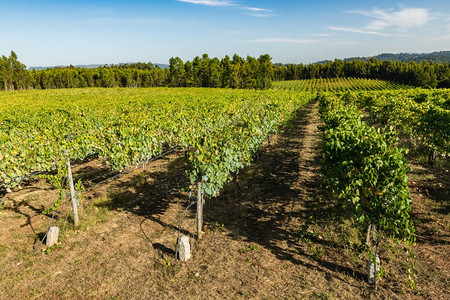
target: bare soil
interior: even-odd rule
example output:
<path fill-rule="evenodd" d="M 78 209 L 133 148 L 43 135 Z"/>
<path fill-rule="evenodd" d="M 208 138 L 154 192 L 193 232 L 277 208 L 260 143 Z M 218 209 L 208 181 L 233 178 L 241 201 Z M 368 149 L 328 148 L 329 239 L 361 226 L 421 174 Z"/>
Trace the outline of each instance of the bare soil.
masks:
<path fill-rule="evenodd" d="M 420 157 L 410 157 L 411 177 L 410 186 L 415 205 L 412 214 L 417 230 L 417 242 L 414 246 L 417 279 L 415 291 L 408 288 L 406 255 L 388 239 L 383 239 L 380 254 L 384 273 L 376 293 L 366 282 L 366 254 L 358 252 L 359 235 L 349 224 L 337 221 L 332 203 L 323 200 L 319 173 L 320 135 L 316 103 L 311 103 L 299 111 L 297 117 L 260 149 L 254 163 L 241 171 L 237 179 L 226 186 L 218 197 L 205 200 L 205 233 L 201 241 L 195 241 L 195 210 L 188 210 L 181 232 L 189 236 L 193 247 L 193 259 L 174 265 L 174 254 L 179 222 L 185 208 L 189 203 L 189 183 L 185 175 L 186 162 L 182 150 L 147 165 L 146 170 L 139 169 L 97 186 L 84 193 L 81 226 L 75 229 L 70 222 L 70 207 L 67 200 L 58 208 L 54 222 L 61 229 L 60 247 L 35 249 L 47 229 L 51 218 L 40 214 L 58 195 L 43 180 L 36 180 L 6 195 L 4 207 L 0 214 L 0 299 L 362 299 L 450 299 L 450 248 L 449 187 L 448 157 L 432 167 L 420 162 Z M 108 171 L 107 162 L 96 159 L 73 168 L 77 176 L 82 176 L 87 185 L 98 182 L 94 178 Z"/>

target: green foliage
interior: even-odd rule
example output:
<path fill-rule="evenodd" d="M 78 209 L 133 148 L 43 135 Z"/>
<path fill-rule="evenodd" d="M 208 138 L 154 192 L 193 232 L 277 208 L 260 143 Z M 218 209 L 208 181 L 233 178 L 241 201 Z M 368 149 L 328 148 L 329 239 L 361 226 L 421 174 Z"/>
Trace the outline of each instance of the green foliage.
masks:
<path fill-rule="evenodd" d="M 90 87 L 159 87 L 163 86 L 178 87 L 198 87 L 267 89 L 271 87 L 274 67 L 268 54 L 262 55 L 257 59 L 249 56 L 244 59 L 235 54 L 232 60 L 227 56 L 221 60 L 217 58 L 209 58 L 206 53 L 201 58 L 197 57 L 192 61 L 183 62 L 179 57 L 171 58 L 169 68 L 163 69 L 154 66 L 150 63 L 137 63 L 121 65 L 108 65 L 92 68 L 59 67 L 47 69 L 27 71 L 24 65 L 19 62 L 15 53 L 11 52 L 10 58 L 3 56 L 0 60 L 0 89 L 8 90 L 27 89 L 81 88 Z"/>
<path fill-rule="evenodd" d="M 40 174 L 39 177 L 45 179 L 54 187 L 59 190 L 59 194 L 57 199 L 49 209 L 42 211 L 42 214 L 48 214 L 56 210 L 60 206 L 62 199 L 66 196 L 65 189 L 68 184 L 67 179 L 67 175 L 68 170 L 66 162 L 62 160 L 56 164 L 56 174 Z"/>
<path fill-rule="evenodd" d="M 69 157 L 73 161 L 82 160 L 88 155 L 94 152 L 107 159 L 114 169 L 121 170 L 162 153 L 166 148 L 178 146 L 191 148 L 188 155 L 190 166 L 188 172 L 192 182 L 203 181 L 204 193 L 213 197 L 231 177 L 231 173 L 248 164 L 265 137 L 290 118 L 293 113 L 312 97 L 289 91 L 269 91 L 193 89 L 94 89 L 74 90 L 28 91 L 6 96 L 0 94 L 0 186 L 13 187 L 28 175 L 38 172 L 44 172 L 43 176 L 61 191 L 59 199 L 49 211 L 57 207 L 67 188 L 65 163 Z"/>
<path fill-rule="evenodd" d="M 233 173 L 251 162 L 253 156 L 267 135 L 276 131 L 278 127 L 292 116 L 293 112 L 308 101 L 309 96 L 298 97 L 295 93 L 279 99 L 276 92 L 266 93 L 266 97 L 259 97 L 256 101 L 244 99 L 238 102 L 238 106 L 230 107 L 225 113 L 208 115 L 200 124 L 200 129 L 185 140 L 190 149 L 188 156 L 190 163 L 188 174 L 192 184 L 201 180 L 203 192 L 209 196 L 215 196 L 226 182 L 230 180 Z"/>
<path fill-rule="evenodd" d="M 17 55 L 13 50 L 9 57 L 4 56 L 0 57 L 0 90 L 2 89 L 7 91 L 10 90 L 17 90 L 28 89 L 31 85 L 31 80 L 30 73 L 26 69 L 25 65 L 19 62 Z"/>
<path fill-rule="evenodd" d="M 348 90 L 357 91 L 389 90 L 406 89 L 413 88 L 409 86 L 376 79 L 358 78 L 323 78 L 317 79 L 309 79 L 285 81 L 281 81 L 273 82 L 273 87 L 279 89 L 288 89 L 300 91 L 329 92 L 333 92 L 350 91 Z"/>
<path fill-rule="evenodd" d="M 419 63 L 414 62 L 382 61 L 372 57 L 367 61 L 359 60 L 345 61 L 337 59 L 320 63 L 314 63 L 306 65 L 300 64 L 275 65 L 274 75 L 275 81 L 288 80 L 315 79 L 364 78 L 368 78 L 395 82 L 399 84 L 403 84 L 427 88 L 444 87 L 449 87 L 450 77 L 450 63 L 439 63 L 429 62 L 425 60 Z"/>
<path fill-rule="evenodd" d="M 257 250 L 261 249 L 260 248 L 260 247 L 256 245 L 250 245 L 250 246 L 243 248 L 238 251 L 241 253 L 245 253 Z"/>
<path fill-rule="evenodd" d="M 191 150 L 188 155 L 191 167 L 188 173 L 192 183 L 203 181 L 203 192 L 210 196 L 216 195 L 222 186 L 231 178 L 231 174 L 251 162 L 253 155 L 262 143 L 265 137 L 270 133 L 274 132 L 281 123 L 289 118 L 294 110 L 299 108 L 308 98 L 291 97 L 282 98 L 272 97 L 262 98 L 254 102 L 243 100 L 239 109 L 222 114 L 213 115 L 206 119 L 201 126 L 202 130 L 198 132 L 197 136 L 193 136 L 187 141 Z"/>
<path fill-rule="evenodd" d="M 298 232 L 298 236 L 297 241 L 299 240 L 303 242 L 310 242 L 311 240 L 315 240 L 319 237 L 319 233 L 315 231 L 309 229 L 309 225 L 308 223 L 304 223 L 299 229 Z"/>
<path fill-rule="evenodd" d="M 323 256 L 323 248 L 320 246 L 311 246 L 311 250 L 313 254 L 314 259 L 319 260 L 321 260 Z"/>
<path fill-rule="evenodd" d="M 55 244 L 57 245 L 54 245 L 45 249 L 44 253 L 46 254 L 50 254 L 52 252 L 57 249 L 62 249 L 63 247 L 63 245 L 59 244 Z"/>
<path fill-rule="evenodd" d="M 449 141 L 450 123 L 448 105 L 450 97 L 450 90 L 414 90 L 387 91 L 352 93 L 352 96 L 345 95 L 338 99 L 323 97 L 321 106 L 322 114 L 327 125 L 324 134 L 326 142 L 324 146 L 325 151 L 333 150 L 331 154 L 324 158 L 325 163 L 323 169 L 326 179 L 339 199 L 353 202 L 342 206 L 351 208 L 350 213 L 357 213 L 356 222 L 364 225 L 373 224 L 394 238 L 404 240 L 407 245 L 404 249 L 407 255 L 408 286 L 414 290 L 416 277 L 414 261 L 415 255 L 411 247 L 414 240 L 414 228 L 409 216 L 411 205 L 407 184 L 407 169 L 404 157 L 407 151 L 397 148 L 396 131 L 401 131 L 421 144 L 445 153 L 449 153 Z M 367 120 L 377 127 L 369 127 L 364 121 L 356 106 L 368 112 Z M 334 133 L 340 138 L 334 138 Z"/>
<path fill-rule="evenodd" d="M 416 89 L 407 91 L 384 91 L 369 93 L 364 92 L 355 95 L 357 105 L 369 112 L 369 122 L 383 127 L 392 126 L 398 130 L 408 135 L 418 143 L 428 147 L 433 150 L 437 150 L 443 153 L 450 153 L 450 112 L 449 108 L 450 98 L 450 90 L 446 89 L 438 90 L 426 90 Z"/>
<path fill-rule="evenodd" d="M 169 68 L 163 69 L 150 63 L 135 63 L 120 65 L 106 65 L 96 68 L 76 68 L 72 66 L 49 69 L 27 71 L 24 65 L 19 62 L 15 53 L 11 50 L 11 56 L 0 58 L 0 89 L 6 90 L 29 89 L 79 88 L 92 87 L 159 87 L 163 86 L 182 87 L 209 87 L 267 89 L 271 87 L 273 80 L 279 81 L 286 80 L 315 79 L 319 81 L 307 81 L 307 89 L 322 90 L 333 90 L 354 89 L 351 83 L 356 78 L 360 80 L 370 78 L 374 80 L 369 84 L 364 84 L 362 89 L 398 88 L 403 85 L 416 86 L 428 88 L 443 87 L 450 87 L 450 64 L 424 61 L 420 63 L 410 62 L 404 62 L 382 61 L 372 58 L 368 61 L 357 60 L 351 61 L 336 60 L 306 65 L 300 64 L 274 65 L 269 55 L 265 54 L 256 58 L 248 56 L 245 59 L 235 54 L 231 59 L 227 56 L 220 60 L 216 57 L 210 58 L 207 54 L 203 54 L 201 58 L 197 56 L 191 61 L 183 62 L 179 57 L 171 58 Z M 398 83 L 383 84 L 381 80 Z M 350 77 L 350 85 L 345 81 Z"/>
<path fill-rule="evenodd" d="M 405 249 L 404 249 L 407 254 L 407 256 L 406 261 L 408 265 L 408 270 L 407 268 L 408 274 L 408 285 L 411 289 L 415 289 L 416 288 L 416 284 L 415 280 L 417 279 L 417 276 L 415 272 L 415 265 L 414 260 L 416 256 L 414 252 L 412 251 L 410 247 L 405 247 Z"/>
<path fill-rule="evenodd" d="M 394 146 L 397 141 L 396 132 L 391 128 L 383 130 L 368 126 L 362 119 L 362 115 L 358 113 L 356 107 L 338 98 L 322 96 L 320 111 L 324 121 L 322 170 L 325 184 L 339 200 L 339 204 L 344 208 L 363 231 L 371 224 L 375 224 L 379 228 L 392 237 L 407 241 L 413 241 L 414 227 L 409 215 L 412 203 L 407 184 L 407 177 L 408 169 L 405 157 L 406 150 Z"/>

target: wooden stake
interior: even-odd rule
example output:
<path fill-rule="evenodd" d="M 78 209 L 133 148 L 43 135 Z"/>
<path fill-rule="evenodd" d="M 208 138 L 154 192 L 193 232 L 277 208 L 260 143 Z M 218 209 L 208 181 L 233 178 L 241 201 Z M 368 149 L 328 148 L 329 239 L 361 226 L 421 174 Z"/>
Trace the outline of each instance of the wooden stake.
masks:
<path fill-rule="evenodd" d="M 78 209 L 75 197 L 75 192 L 72 174 L 70 162 L 70 159 L 68 159 L 68 177 L 70 189 L 71 199 L 71 204 L 73 209 L 74 225 L 77 226 L 79 225 Z"/>
<path fill-rule="evenodd" d="M 197 216 L 196 220 L 197 226 L 197 237 L 200 241 L 202 233 L 203 213 L 203 205 L 202 188 L 202 184 L 201 182 L 197 182 Z"/>
<path fill-rule="evenodd" d="M 371 235 L 372 227 L 372 223 L 370 223 L 368 227 L 366 238 L 366 243 L 370 248 L 371 246 Z"/>

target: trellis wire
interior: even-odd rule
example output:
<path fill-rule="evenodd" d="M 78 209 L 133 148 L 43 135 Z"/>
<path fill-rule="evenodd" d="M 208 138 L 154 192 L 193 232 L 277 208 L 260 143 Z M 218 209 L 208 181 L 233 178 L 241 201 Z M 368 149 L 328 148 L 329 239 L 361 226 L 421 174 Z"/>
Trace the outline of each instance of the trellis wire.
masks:
<path fill-rule="evenodd" d="M 178 255 L 178 253 L 179 237 L 181 232 L 182 224 L 183 221 L 186 215 L 189 208 L 197 202 L 195 201 L 193 201 L 187 206 L 183 212 L 182 216 L 180 220 L 178 230 L 176 242 L 175 259 L 174 267 L 176 270 L 177 265 Z M 191 191 L 189 194 L 189 201 L 191 198 Z"/>
<path fill-rule="evenodd" d="M 54 220 L 55 212 L 54 213 L 53 211 L 52 216 L 50 223 L 44 236 L 40 241 L 37 247 L 34 248 L 34 252 L 38 250 L 41 246 L 43 242 L 45 239 L 46 238 L 51 226 L 52 226 L 53 220 Z"/>

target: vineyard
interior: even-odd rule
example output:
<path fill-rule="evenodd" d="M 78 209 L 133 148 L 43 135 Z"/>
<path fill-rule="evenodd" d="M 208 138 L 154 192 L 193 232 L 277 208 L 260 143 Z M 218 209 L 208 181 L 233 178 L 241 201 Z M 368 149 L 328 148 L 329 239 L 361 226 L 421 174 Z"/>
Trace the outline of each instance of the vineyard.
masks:
<path fill-rule="evenodd" d="M 445 255 L 449 250 L 449 215 L 450 91 L 418 89 L 381 80 L 350 78 L 332 78 L 274 82 L 271 91 L 195 88 L 94 88 L 0 92 L 0 243 L 1 265 L 6 267 L 0 274 L 0 299 L 17 298 L 164 298 L 332 298 L 444 298 L 448 292 L 449 268 Z M 192 242 L 193 259 L 174 266 L 175 247 L 180 233 L 188 235 Z M 53 247 L 38 249 L 50 221 L 61 228 L 61 242 Z M 80 208 L 80 224 L 72 225 L 76 208 Z"/>
<path fill-rule="evenodd" d="M 0 172 L 0 184 L 7 189 L 14 187 L 31 175 L 55 171 L 56 175 L 44 176 L 61 191 L 57 201 L 46 212 L 54 211 L 65 197 L 65 191 L 70 190 L 75 221 L 78 226 L 77 202 L 75 198 L 75 183 L 64 180 L 71 171 L 70 161 L 82 161 L 94 153 L 108 162 L 112 168 L 121 171 L 133 165 L 140 164 L 162 154 L 164 150 L 177 147 L 187 149 L 189 164 L 187 172 L 192 184 L 198 190 L 197 213 L 200 217 L 198 221 L 197 236 L 201 236 L 202 220 L 202 199 L 206 196 L 215 196 L 233 174 L 249 163 L 264 139 L 288 119 L 296 109 L 308 101 L 308 97 L 292 93 L 268 92 L 263 93 L 247 92 L 222 92 L 198 90 L 176 90 L 177 95 L 167 90 L 160 90 L 155 93 L 151 90 L 130 91 L 112 90 L 84 90 L 80 93 L 70 94 L 65 91 L 58 94 L 63 100 L 56 103 L 49 101 L 49 95 L 55 97 L 55 93 L 24 92 L 22 96 L 24 100 L 11 97 L 4 101 L 8 108 L 2 114 L 0 142 L 2 146 Z M 32 97 L 41 104 L 29 110 L 31 103 L 26 97 Z M 83 182 L 78 181 L 76 187 L 80 192 Z"/>
<path fill-rule="evenodd" d="M 267 135 L 272 133 L 291 116 L 292 112 L 308 101 L 308 96 L 295 94 L 291 92 L 263 92 L 189 89 L 171 90 L 164 89 L 130 90 L 101 90 L 87 89 L 78 91 L 67 90 L 57 91 L 23 92 L 14 94 L 3 94 L 0 124 L 0 142 L 2 146 L 0 184 L 7 188 L 16 186 L 23 179 L 32 174 L 58 170 L 68 160 L 83 160 L 94 152 L 108 161 L 114 169 L 121 170 L 152 158 L 173 147 L 190 148 L 189 159 L 192 166 L 190 176 L 194 183 L 199 177 L 204 183 L 205 194 L 212 196 L 217 193 L 232 172 L 236 171 L 250 161 L 253 154 Z"/>
<path fill-rule="evenodd" d="M 430 152 L 429 158 L 430 162 L 436 159 L 436 151 L 444 155 L 450 152 L 450 110 L 450 96 L 447 90 L 439 90 L 431 92 L 424 90 L 413 90 L 413 91 L 371 93 L 361 93 L 356 97 L 355 102 L 360 107 L 365 109 L 369 115 L 369 122 L 382 126 L 392 126 L 408 137 L 411 145 L 416 147 L 420 146 L 429 148 Z"/>
<path fill-rule="evenodd" d="M 305 91 L 316 92 L 331 91 L 329 92 L 352 91 L 368 91 L 385 90 L 389 89 L 391 90 L 406 89 L 413 88 L 409 86 L 382 80 L 362 78 L 325 78 L 323 79 L 307 79 L 301 80 L 281 81 L 273 83 L 274 88 L 285 90 Z"/>

